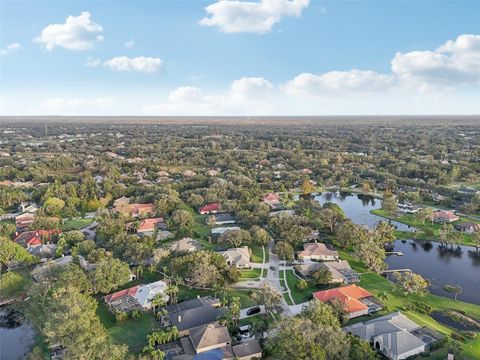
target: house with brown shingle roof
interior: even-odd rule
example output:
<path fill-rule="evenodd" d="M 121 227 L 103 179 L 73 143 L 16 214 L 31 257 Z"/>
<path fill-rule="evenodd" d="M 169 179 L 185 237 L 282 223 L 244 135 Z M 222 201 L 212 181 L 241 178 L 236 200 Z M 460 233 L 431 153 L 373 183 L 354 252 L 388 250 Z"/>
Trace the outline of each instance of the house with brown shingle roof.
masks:
<path fill-rule="evenodd" d="M 331 261 L 335 261 L 339 259 L 338 253 L 334 250 L 329 249 L 324 243 L 318 243 L 304 243 L 304 250 L 297 253 L 298 258 L 301 260 L 312 260 Z"/>

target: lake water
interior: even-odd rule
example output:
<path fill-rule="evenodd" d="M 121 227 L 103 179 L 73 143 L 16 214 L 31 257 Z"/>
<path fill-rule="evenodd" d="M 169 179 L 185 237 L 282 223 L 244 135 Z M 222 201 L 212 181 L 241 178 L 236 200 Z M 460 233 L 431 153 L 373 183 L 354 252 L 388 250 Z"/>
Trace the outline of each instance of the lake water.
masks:
<path fill-rule="evenodd" d="M 35 343 L 35 332 L 32 326 L 26 323 L 14 328 L 0 328 L 0 360 L 17 360 L 24 359 L 33 347 Z"/>
<path fill-rule="evenodd" d="M 350 218 L 355 224 L 366 225 L 373 228 L 381 220 L 386 221 L 386 219 L 370 213 L 370 210 L 381 208 L 381 200 L 371 197 L 364 196 L 360 194 L 355 195 L 338 192 L 325 192 L 314 197 L 318 201 L 323 205 L 325 202 L 329 202 L 337 204 L 342 208 L 348 218 Z M 415 231 L 415 228 L 395 221 L 390 221 L 398 230 L 411 232 Z"/>
<path fill-rule="evenodd" d="M 453 249 L 442 247 L 438 242 L 424 242 L 411 240 L 403 241 L 397 240 L 395 243 L 395 251 L 401 251 L 405 256 L 399 256 L 393 255 L 387 256 L 386 262 L 389 269 L 400 269 L 407 268 L 421 275 L 432 282 L 430 290 L 433 294 L 449 297 L 453 297 L 454 294 L 445 292 L 442 287 L 447 284 L 456 285 L 462 287 L 462 293 L 458 295 L 458 299 L 470 303 L 480 304 L 480 252 L 477 252 L 474 247 L 460 246 Z"/>
<path fill-rule="evenodd" d="M 404 256 L 389 255 L 386 260 L 389 269 L 410 269 L 431 281 L 430 291 L 439 296 L 453 297 L 453 293 L 448 293 L 443 290 L 443 286 L 447 284 L 456 285 L 462 287 L 462 293 L 458 295 L 457 299 L 471 303 L 480 304 L 480 253 L 476 252 L 474 247 L 461 246 L 453 250 L 442 247 L 436 242 L 424 242 L 409 240 L 403 242 L 397 239 L 394 250 L 403 252 Z M 352 194 L 326 192 L 314 198 L 321 203 L 331 202 L 339 205 L 345 213 L 354 223 L 374 227 L 382 218 L 370 213 L 371 209 L 377 209 L 381 207 L 381 200 Z M 397 222 L 391 222 L 401 231 L 414 231 L 414 228 Z"/>

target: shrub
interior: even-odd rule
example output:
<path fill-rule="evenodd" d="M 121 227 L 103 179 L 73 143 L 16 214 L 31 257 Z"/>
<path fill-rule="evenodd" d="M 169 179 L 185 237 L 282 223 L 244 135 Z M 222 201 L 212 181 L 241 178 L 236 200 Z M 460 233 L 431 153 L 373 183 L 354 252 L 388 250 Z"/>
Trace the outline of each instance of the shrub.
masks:
<path fill-rule="evenodd" d="M 477 333 L 469 331 L 465 331 L 461 333 L 463 337 L 467 338 L 468 339 L 474 339 L 477 335 Z"/>
<path fill-rule="evenodd" d="M 432 310 L 432 306 L 426 303 L 422 302 L 416 302 L 415 304 L 416 310 L 417 310 L 422 313 L 427 314 L 429 314 Z"/>
<path fill-rule="evenodd" d="M 450 335 L 452 339 L 462 342 L 465 342 L 466 341 L 465 337 L 461 334 L 457 333 L 453 333 Z"/>
<path fill-rule="evenodd" d="M 130 315 L 131 319 L 135 320 L 140 318 L 143 315 L 141 311 L 137 310 L 132 310 L 134 311 L 131 311 Z"/>
<path fill-rule="evenodd" d="M 115 313 L 115 318 L 117 322 L 120 322 L 126 320 L 128 318 L 128 314 L 126 312 L 122 311 L 120 312 Z"/>

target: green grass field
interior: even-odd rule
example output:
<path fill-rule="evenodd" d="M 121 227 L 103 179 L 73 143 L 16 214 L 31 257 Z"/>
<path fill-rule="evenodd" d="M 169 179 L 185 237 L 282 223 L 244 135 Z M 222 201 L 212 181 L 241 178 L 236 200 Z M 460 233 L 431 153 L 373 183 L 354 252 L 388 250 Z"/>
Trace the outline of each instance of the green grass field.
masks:
<path fill-rule="evenodd" d="M 100 300 L 97 310 L 97 314 L 110 335 L 111 339 L 114 344 L 126 344 L 131 352 L 138 354 L 140 353 L 143 347 L 147 342 L 147 335 L 154 331 L 156 325 L 156 321 L 153 317 L 152 313 L 146 313 L 142 315 L 142 317 L 136 320 L 128 319 L 124 321 L 117 322 L 114 316 L 110 311 L 105 303 Z"/>
<path fill-rule="evenodd" d="M 296 276 L 294 275 L 293 270 L 286 270 L 286 278 L 288 286 L 291 292 L 292 297 L 296 305 L 297 304 L 303 303 L 312 299 L 312 293 L 319 290 L 313 286 L 309 282 L 309 286 L 305 290 L 299 291 L 295 285 L 301 280 Z"/>
<path fill-rule="evenodd" d="M 263 263 L 263 251 L 261 246 L 252 246 L 250 247 L 251 253 L 251 262 L 256 263 Z M 268 262 L 269 260 L 269 256 L 268 251 L 265 251 L 265 254 L 266 258 L 265 262 Z"/>
<path fill-rule="evenodd" d="M 261 269 L 256 268 L 252 268 L 254 269 L 242 270 L 239 271 L 240 275 L 240 280 L 256 279 L 260 277 L 261 273 Z"/>
<path fill-rule="evenodd" d="M 84 219 L 75 219 L 65 220 L 63 224 L 62 223 L 61 228 L 63 231 L 78 230 L 92 223 L 94 219 L 86 218 Z"/>

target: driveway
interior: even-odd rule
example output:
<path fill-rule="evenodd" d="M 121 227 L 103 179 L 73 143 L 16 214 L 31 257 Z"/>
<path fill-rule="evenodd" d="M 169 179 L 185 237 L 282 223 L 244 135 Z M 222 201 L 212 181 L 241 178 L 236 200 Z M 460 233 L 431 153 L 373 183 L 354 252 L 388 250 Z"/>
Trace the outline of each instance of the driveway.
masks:
<path fill-rule="evenodd" d="M 256 307 L 256 306 L 249 308 L 241 309 L 240 314 L 240 319 L 242 319 L 246 318 L 260 314 L 264 314 L 265 313 L 265 309 L 263 305 L 259 305 L 258 307 L 260 307 L 260 312 L 255 314 L 249 315 L 247 315 L 247 311 L 252 308 Z"/>

